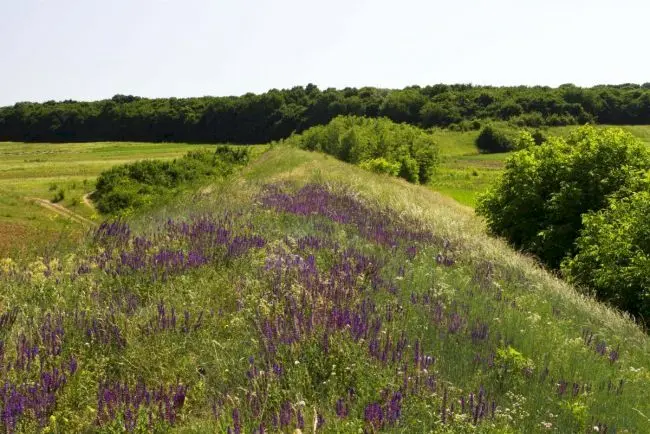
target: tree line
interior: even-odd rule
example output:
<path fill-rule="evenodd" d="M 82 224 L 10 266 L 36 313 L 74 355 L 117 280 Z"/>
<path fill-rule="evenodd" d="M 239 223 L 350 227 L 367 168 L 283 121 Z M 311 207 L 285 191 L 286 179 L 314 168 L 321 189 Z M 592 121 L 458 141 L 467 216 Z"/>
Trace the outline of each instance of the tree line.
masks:
<path fill-rule="evenodd" d="M 514 125 L 534 127 L 591 123 L 612 124 L 650 124 L 650 83 L 640 84 L 605 85 L 583 88 L 569 84 L 558 87 L 496 87 L 459 84 L 454 85 L 412 86 L 399 90 L 382 89 L 370 87 L 321 90 L 313 84 L 281 90 L 273 89 L 265 93 L 223 97 L 171 98 L 148 99 L 134 96 L 116 95 L 110 99 L 91 102 L 64 101 L 39 103 L 21 102 L 0 109 L 0 141 L 36 141 L 59 142 L 86 141 L 156 141 L 210 143 L 227 142 L 244 144 L 263 143 L 287 137 L 294 132 L 301 132 L 315 125 L 324 125 L 339 115 L 347 115 L 388 118 L 395 122 L 412 124 L 423 128 L 438 127 L 467 130 L 480 128 L 483 120 L 508 121 Z"/>

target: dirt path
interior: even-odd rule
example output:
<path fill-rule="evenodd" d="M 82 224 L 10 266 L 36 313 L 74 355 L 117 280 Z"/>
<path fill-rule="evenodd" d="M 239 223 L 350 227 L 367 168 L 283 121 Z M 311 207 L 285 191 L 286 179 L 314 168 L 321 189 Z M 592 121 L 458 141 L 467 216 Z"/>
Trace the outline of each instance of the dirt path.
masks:
<path fill-rule="evenodd" d="M 94 205 L 93 204 L 90 199 L 90 197 L 94 192 L 94 191 L 84 195 L 82 198 L 83 203 L 87 206 L 94 211 L 95 209 Z"/>
<path fill-rule="evenodd" d="M 60 205 L 44 199 L 32 197 L 27 197 L 26 199 L 35 203 L 47 209 L 60 215 L 68 218 L 78 223 L 84 224 L 88 224 L 94 226 L 96 225 L 96 223 Z"/>

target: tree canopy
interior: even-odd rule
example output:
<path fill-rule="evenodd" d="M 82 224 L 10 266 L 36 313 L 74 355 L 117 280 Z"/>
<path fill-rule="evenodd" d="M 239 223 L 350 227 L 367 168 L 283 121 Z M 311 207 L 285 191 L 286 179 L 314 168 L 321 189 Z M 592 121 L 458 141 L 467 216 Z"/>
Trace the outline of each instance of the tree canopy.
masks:
<path fill-rule="evenodd" d="M 110 99 L 91 102 L 66 101 L 38 103 L 22 102 L 0 109 L 0 140 L 64 142 L 77 141 L 152 141 L 217 143 L 224 142 L 247 144 L 262 143 L 287 137 L 293 132 L 300 132 L 312 126 L 326 124 L 338 115 L 381 117 L 422 127 L 448 127 L 479 128 L 479 120 L 502 120 L 521 126 L 580 124 L 590 122 L 609 124 L 650 124 L 650 85 L 623 84 L 582 88 L 570 84 L 557 87 L 491 87 L 460 84 L 456 85 L 411 86 L 400 90 L 381 89 L 370 87 L 321 90 L 312 84 L 283 90 L 273 89 L 261 94 L 248 93 L 242 96 L 150 99 L 127 95 L 116 95 Z"/>

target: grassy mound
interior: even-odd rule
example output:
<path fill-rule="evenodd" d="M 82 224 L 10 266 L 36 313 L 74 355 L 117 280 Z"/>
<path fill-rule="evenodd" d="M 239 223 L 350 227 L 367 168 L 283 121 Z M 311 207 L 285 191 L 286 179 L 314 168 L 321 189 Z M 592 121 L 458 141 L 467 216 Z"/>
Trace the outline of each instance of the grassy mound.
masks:
<path fill-rule="evenodd" d="M 577 293 L 498 241 L 487 237 L 479 221 L 463 207 L 427 189 L 398 179 L 378 176 L 319 154 L 281 147 L 263 154 L 236 178 L 227 179 L 137 219 L 103 224 L 75 253 L 23 263 L 5 260 L 0 264 L 1 295 L 2 371 L 5 388 L 0 400 L 5 430 L 32 432 L 40 427 L 63 432 L 172 430 L 198 432 L 381 432 L 592 432 L 644 432 L 648 425 L 649 339 L 625 317 Z"/>

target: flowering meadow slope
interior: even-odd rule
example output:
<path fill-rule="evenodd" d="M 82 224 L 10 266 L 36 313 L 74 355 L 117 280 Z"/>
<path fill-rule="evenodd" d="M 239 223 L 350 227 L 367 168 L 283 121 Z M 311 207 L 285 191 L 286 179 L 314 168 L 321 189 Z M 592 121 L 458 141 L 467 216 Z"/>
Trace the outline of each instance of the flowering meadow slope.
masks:
<path fill-rule="evenodd" d="M 157 212 L 127 221 L 107 222 L 88 235 L 87 242 L 74 251 L 37 259 L 3 259 L 0 265 L 0 376 L 0 428 L 7 432 L 137 432 L 160 431 L 254 433 L 283 432 L 650 432 L 648 338 L 630 320 L 587 298 L 538 268 L 532 261 L 484 235 L 481 223 L 468 210 L 422 187 L 365 172 L 322 155 L 280 147 L 267 152 L 235 178 L 202 189 Z"/>

